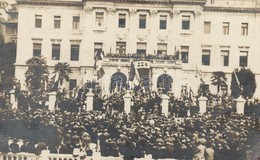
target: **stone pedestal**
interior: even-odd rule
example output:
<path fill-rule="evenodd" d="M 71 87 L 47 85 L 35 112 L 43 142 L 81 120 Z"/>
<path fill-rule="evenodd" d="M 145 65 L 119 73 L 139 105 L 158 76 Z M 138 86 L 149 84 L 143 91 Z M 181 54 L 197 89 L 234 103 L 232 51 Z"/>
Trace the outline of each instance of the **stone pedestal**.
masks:
<path fill-rule="evenodd" d="M 199 103 L 199 110 L 200 114 L 202 114 L 206 112 L 207 104 L 207 100 L 209 100 L 205 97 L 201 97 L 198 99 Z"/>
<path fill-rule="evenodd" d="M 132 96 L 128 90 L 127 93 L 123 96 L 124 100 L 124 110 L 127 114 L 131 112 L 131 100 Z"/>
<path fill-rule="evenodd" d="M 10 98 L 11 108 L 13 109 L 17 109 L 18 108 L 15 95 L 15 90 L 12 90 L 8 93 L 10 93 Z"/>
<path fill-rule="evenodd" d="M 244 107 L 245 101 L 242 97 L 241 95 L 240 97 L 239 97 L 235 100 L 236 104 L 236 109 L 238 114 L 244 114 Z"/>
<path fill-rule="evenodd" d="M 94 95 L 92 91 L 92 89 L 90 89 L 88 93 L 86 95 L 86 110 L 89 111 L 93 110 L 93 105 Z"/>
<path fill-rule="evenodd" d="M 164 94 L 161 96 L 162 100 L 162 105 L 161 103 L 162 107 L 162 113 L 166 114 L 164 115 L 167 116 L 168 116 L 169 110 L 169 101 L 170 97 L 168 95 Z"/>
<path fill-rule="evenodd" d="M 56 108 L 55 104 L 56 106 L 56 97 L 57 93 L 55 92 L 51 92 L 47 94 L 49 95 L 48 109 L 51 111 L 54 111 Z"/>

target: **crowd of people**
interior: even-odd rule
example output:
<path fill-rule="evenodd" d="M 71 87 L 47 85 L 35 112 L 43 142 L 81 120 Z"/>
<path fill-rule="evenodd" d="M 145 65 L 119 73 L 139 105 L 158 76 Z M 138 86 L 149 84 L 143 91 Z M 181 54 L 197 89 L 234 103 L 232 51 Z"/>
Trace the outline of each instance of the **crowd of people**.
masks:
<path fill-rule="evenodd" d="M 153 159 L 163 158 L 190 159 L 200 159 L 203 157 L 209 160 L 212 159 L 230 160 L 249 159 L 252 153 L 251 152 L 248 139 L 252 133 L 252 127 L 254 122 L 253 118 L 246 116 L 237 114 L 233 112 L 229 117 L 218 116 L 214 117 L 209 113 L 201 115 L 195 115 L 191 117 L 179 119 L 172 115 L 166 116 L 156 112 L 147 112 L 141 107 L 137 112 L 128 114 L 114 110 L 98 111 L 63 112 L 59 111 L 51 112 L 47 110 L 1 110 L 0 117 L 0 124 L 1 128 L 0 133 L 1 138 L 0 147 L 0 152 L 14 152 L 12 153 L 23 152 L 34 153 L 39 155 L 42 150 L 49 149 L 51 153 L 70 154 L 75 154 L 75 149 L 84 150 L 88 156 L 92 156 L 93 152 L 100 151 L 102 156 L 112 156 L 116 157 L 121 156 L 125 159 L 131 159 L 143 157 L 151 154 Z M 24 144 L 18 145 L 18 140 L 22 140 Z"/>
<path fill-rule="evenodd" d="M 231 97 L 226 95 L 214 95 L 210 94 L 206 95 L 208 99 L 208 105 L 206 114 L 199 114 L 196 100 L 188 94 L 184 94 L 178 98 L 173 95 L 175 94 L 168 93 L 169 98 L 169 115 L 165 115 L 161 113 L 161 93 L 153 91 L 135 90 L 131 91 L 132 96 L 131 113 L 127 114 L 124 111 L 124 101 L 123 96 L 125 91 L 119 92 L 115 92 L 105 95 L 99 94 L 98 90 L 92 90 L 95 93 L 93 111 L 86 111 L 84 101 L 86 93 L 90 89 L 82 89 L 74 98 L 72 102 L 59 101 L 58 110 L 50 111 L 45 106 L 41 109 L 33 109 L 28 107 L 20 107 L 16 110 L 6 107 L 7 108 L 0 107 L 0 152 L 5 153 L 11 152 L 15 153 L 22 152 L 33 153 L 39 156 L 42 151 L 48 149 L 50 153 L 69 154 L 77 156 L 83 153 L 87 156 L 92 156 L 94 152 L 100 152 L 101 156 L 123 157 L 126 160 L 145 157 L 145 155 L 151 155 L 153 159 L 164 158 L 170 158 L 190 160 L 199 160 L 203 159 L 210 160 L 244 160 L 252 158 L 252 149 L 250 145 L 250 139 L 253 133 L 253 127 L 257 123 L 255 114 L 241 115 L 236 113 Z M 254 110 L 259 102 L 256 100 L 252 102 L 248 100 L 245 105 L 247 109 Z M 60 97 L 65 96 L 61 94 Z"/>

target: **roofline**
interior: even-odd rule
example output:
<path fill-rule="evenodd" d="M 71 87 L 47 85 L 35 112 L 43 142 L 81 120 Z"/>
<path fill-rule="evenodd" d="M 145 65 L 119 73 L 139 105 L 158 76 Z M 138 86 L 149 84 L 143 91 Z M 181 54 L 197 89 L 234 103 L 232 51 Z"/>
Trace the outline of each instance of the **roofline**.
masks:
<path fill-rule="evenodd" d="M 207 7 L 204 7 L 203 11 L 214 12 L 230 12 L 245 13 L 260 13 L 260 8 L 247 8 L 231 7 L 216 7 L 218 6 L 211 7 L 205 6 Z"/>
<path fill-rule="evenodd" d="M 64 5 L 65 6 L 76 6 L 83 7 L 83 2 L 63 1 L 59 1 L 43 0 L 38 1 L 26 0 L 16 0 L 17 4 L 19 5 L 23 4 L 21 5 L 25 4 L 34 5 L 45 5 L 60 6 Z"/>
<path fill-rule="evenodd" d="M 143 3 L 148 4 L 162 4 L 166 5 L 181 4 L 186 4 L 201 5 L 205 5 L 207 1 L 208 0 L 81 0 L 84 2 L 89 2 L 93 1 L 100 2 L 105 2 L 122 3 L 138 3 L 145 4 Z"/>

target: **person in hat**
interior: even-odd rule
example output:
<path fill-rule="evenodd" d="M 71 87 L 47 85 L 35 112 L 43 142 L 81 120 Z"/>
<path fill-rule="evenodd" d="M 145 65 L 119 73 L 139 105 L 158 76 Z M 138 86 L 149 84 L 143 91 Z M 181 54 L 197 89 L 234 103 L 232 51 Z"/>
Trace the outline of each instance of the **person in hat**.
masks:
<path fill-rule="evenodd" d="M 211 144 L 209 143 L 206 144 L 205 155 L 205 160 L 214 160 L 214 149 L 213 149 Z"/>
<path fill-rule="evenodd" d="M 10 145 L 9 147 L 11 152 L 14 153 L 18 153 L 19 151 L 19 147 L 18 143 L 17 145 L 18 141 L 15 137 L 15 139 L 13 139 L 13 141 Z"/>
<path fill-rule="evenodd" d="M 44 138 L 42 141 L 38 142 L 36 147 L 35 152 L 36 155 L 40 155 L 42 151 L 47 149 L 46 141 Z"/>
<path fill-rule="evenodd" d="M 0 152 L 7 153 L 9 152 L 8 138 L 6 137 L 2 139 L 0 139 Z"/>

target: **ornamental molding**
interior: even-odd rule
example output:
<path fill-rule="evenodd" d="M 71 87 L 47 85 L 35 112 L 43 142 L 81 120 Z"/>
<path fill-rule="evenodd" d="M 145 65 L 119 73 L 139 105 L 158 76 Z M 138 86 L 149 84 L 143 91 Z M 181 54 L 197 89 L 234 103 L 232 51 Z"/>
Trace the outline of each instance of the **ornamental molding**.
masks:
<path fill-rule="evenodd" d="M 55 1 L 37 0 L 39 1 L 33 0 L 35 1 L 29 0 L 17 0 L 17 2 L 16 0 L 17 4 L 21 4 L 36 5 L 45 5 L 60 6 L 74 6 L 81 7 L 83 6 L 83 2 L 67 1 Z"/>
<path fill-rule="evenodd" d="M 32 38 L 32 41 L 35 43 L 41 43 L 43 39 L 41 38 Z"/>
<path fill-rule="evenodd" d="M 201 11 L 197 11 L 193 14 L 195 14 L 195 18 L 199 17 L 200 15 L 201 17 Z"/>
<path fill-rule="evenodd" d="M 138 33 L 137 38 L 139 41 L 146 41 L 147 37 L 147 35 L 143 35 L 139 34 Z"/>
<path fill-rule="evenodd" d="M 251 47 L 249 46 L 238 46 L 239 49 L 249 49 Z"/>
<path fill-rule="evenodd" d="M 157 39 L 162 43 L 167 41 L 168 37 L 169 36 L 164 36 L 161 35 L 157 36 Z"/>
<path fill-rule="evenodd" d="M 204 7 L 203 11 L 214 12 L 228 12 L 243 13 L 260 13 L 260 9 L 258 8 L 244 8 L 228 7 L 212 7 L 206 6 L 208 7 Z"/>
<path fill-rule="evenodd" d="M 156 16 L 158 12 L 156 11 L 158 10 L 150 10 L 150 14 L 152 17 Z"/>
<path fill-rule="evenodd" d="M 63 39 L 51 39 L 52 44 L 60 44 L 62 40 Z"/>
<path fill-rule="evenodd" d="M 81 42 L 81 40 L 75 39 L 77 40 L 73 39 L 75 40 L 70 40 L 70 43 L 73 44 L 80 44 Z"/>
<path fill-rule="evenodd" d="M 111 7 L 108 7 L 107 9 L 107 13 L 111 15 L 115 14 L 116 13 L 116 9 Z"/>
<path fill-rule="evenodd" d="M 201 45 L 201 48 L 211 48 L 213 46 L 211 45 Z"/>
<path fill-rule="evenodd" d="M 230 49 L 232 47 L 230 46 L 225 46 L 223 45 L 219 47 L 222 49 Z"/>
<path fill-rule="evenodd" d="M 127 35 L 125 34 L 118 34 L 116 35 L 117 39 L 121 41 L 126 39 Z"/>
<path fill-rule="evenodd" d="M 131 9 L 130 12 L 131 17 L 132 16 L 136 15 L 137 11 L 136 9 Z"/>
<path fill-rule="evenodd" d="M 177 17 L 180 13 L 180 11 L 178 10 L 172 10 L 174 11 L 170 12 L 171 17 Z"/>
<path fill-rule="evenodd" d="M 93 9 L 94 8 L 90 6 L 86 6 L 85 9 L 85 13 L 89 14 L 92 13 Z"/>

